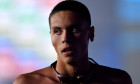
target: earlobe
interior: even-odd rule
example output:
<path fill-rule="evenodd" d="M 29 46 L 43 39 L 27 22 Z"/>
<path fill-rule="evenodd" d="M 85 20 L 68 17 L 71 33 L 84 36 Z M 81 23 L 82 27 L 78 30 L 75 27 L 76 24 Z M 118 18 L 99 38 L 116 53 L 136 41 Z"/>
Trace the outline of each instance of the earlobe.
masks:
<path fill-rule="evenodd" d="M 89 37 L 91 42 L 95 41 L 94 40 L 94 26 L 91 26 L 90 30 L 90 34 Z"/>
<path fill-rule="evenodd" d="M 49 33 L 51 34 L 51 29 Z"/>

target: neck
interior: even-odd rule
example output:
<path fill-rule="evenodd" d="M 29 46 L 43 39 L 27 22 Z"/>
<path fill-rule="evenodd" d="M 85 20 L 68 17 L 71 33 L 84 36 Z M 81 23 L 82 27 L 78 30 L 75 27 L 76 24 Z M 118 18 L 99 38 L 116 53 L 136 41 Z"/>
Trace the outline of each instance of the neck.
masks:
<path fill-rule="evenodd" d="M 58 60 L 57 61 L 56 67 L 56 71 L 61 74 L 65 74 L 71 77 L 74 77 L 75 75 L 79 75 L 88 73 L 89 69 L 89 67 L 88 56 L 87 58 L 82 60 L 83 59 L 77 60 L 79 61 L 73 64 L 70 64 L 62 62 Z"/>

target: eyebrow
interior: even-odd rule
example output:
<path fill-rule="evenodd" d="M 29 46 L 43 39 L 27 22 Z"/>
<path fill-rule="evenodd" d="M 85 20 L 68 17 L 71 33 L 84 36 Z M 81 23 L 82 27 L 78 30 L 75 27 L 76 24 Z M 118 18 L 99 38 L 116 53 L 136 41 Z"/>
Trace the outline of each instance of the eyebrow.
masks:
<path fill-rule="evenodd" d="M 70 28 L 73 27 L 78 27 L 78 25 L 76 24 L 71 25 L 69 26 Z"/>
<path fill-rule="evenodd" d="M 53 29 L 62 29 L 59 27 L 55 26 L 53 27 L 51 28 Z"/>
<path fill-rule="evenodd" d="M 73 24 L 67 27 L 69 30 L 69 28 L 78 27 L 78 25 L 77 24 Z M 54 30 L 55 29 L 63 29 L 61 27 L 55 26 L 54 27 L 50 28 Z"/>

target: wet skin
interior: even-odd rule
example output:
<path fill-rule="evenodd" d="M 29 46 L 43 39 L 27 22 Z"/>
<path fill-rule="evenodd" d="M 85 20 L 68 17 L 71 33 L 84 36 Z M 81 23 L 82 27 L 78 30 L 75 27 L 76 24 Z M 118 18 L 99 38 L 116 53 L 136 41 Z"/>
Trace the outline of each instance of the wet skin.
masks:
<path fill-rule="evenodd" d="M 76 71 L 78 74 L 88 73 L 89 69 L 90 68 L 94 66 L 95 65 L 90 65 L 89 67 L 88 56 L 88 44 L 89 40 L 93 41 L 94 35 L 94 28 L 89 26 L 85 19 L 78 13 L 70 11 L 60 11 L 51 16 L 50 21 L 50 33 L 53 47 L 55 48 L 57 55 L 57 59 L 56 70 L 61 74 L 66 74 L 70 76 L 74 76 Z M 132 82 L 130 76 L 124 71 L 103 66 L 96 66 L 98 67 L 94 67 L 91 71 L 91 76 L 93 76 L 93 79 L 88 81 L 85 83 L 80 82 L 79 84 L 132 84 Z M 58 77 L 54 71 L 51 67 L 47 67 L 43 69 L 42 69 L 29 73 L 21 75 L 15 80 L 14 84 L 61 84 L 61 83 Z M 74 82 L 70 84 L 76 84 Z M 68 84 L 70 83 L 65 83 Z"/>
<path fill-rule="evenodd" d="M 90 29 L 86 21 L 77 13 L 69 11 L 62 11 L 60 12 L 59 12 L 55 14 L 51 17 L 50 24 L 51 31 L 50 31 L 52 43 L 57 53 L 58 57 L 58 61 L 60 60 L 64 62 L 65 63 L 75 64 L 77 62 L 78 64 L 78 60 L 80 60 L 84 58 L 87 58 L 88 49 L 89 33 Z M 71 50 L 66 52 L 62 52 L 64 51 L 62 50 L 66 48 L 70 48 Z"/>
<path fill-rule="evenodd" d="M 82 73 L 88 71 L 89 67 L 88 60 L 88 45 L 89 39 L 93 40 L 94 34 L 93 30 L 94 30 L 92 26 L 90 29 L 90 27 L 86 21 L 79 13 L 70 11 L 62 11 L 58 12 L 53 15 L 52 16 L 50 20 L 50 27 L 51 31 L 50 31 L 52 43 L 54 48 L 57 53 L 57 63 L 56 70 L 62 74 L 67 74 L 71 76 L 74 76 L 74 72 Z M 84 69 L 78 68 L 82 66 L 85 67 Z M 80 63 L 84 62 L 83 63 L 83 64 Z"/>

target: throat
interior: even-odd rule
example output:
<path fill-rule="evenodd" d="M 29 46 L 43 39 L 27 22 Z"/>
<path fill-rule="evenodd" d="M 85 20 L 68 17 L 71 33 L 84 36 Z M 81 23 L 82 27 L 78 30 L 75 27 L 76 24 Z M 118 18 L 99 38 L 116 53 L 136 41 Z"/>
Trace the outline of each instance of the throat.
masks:
<path fill-rule="evenodd" d="M 62 65 L 64 66 L 59 65 L 59 63 L 57 63 L 56 67 L 56 71 L 60 74 L 64 74 L 70 76 L 70 77 L 74 77 L 78 75 L 83 75 L 88 73 L 89 71 L 89 61 L 88 63 L 84 63 L 75 65 L 66 64 L 68 65 L 64 64 Z"/>

